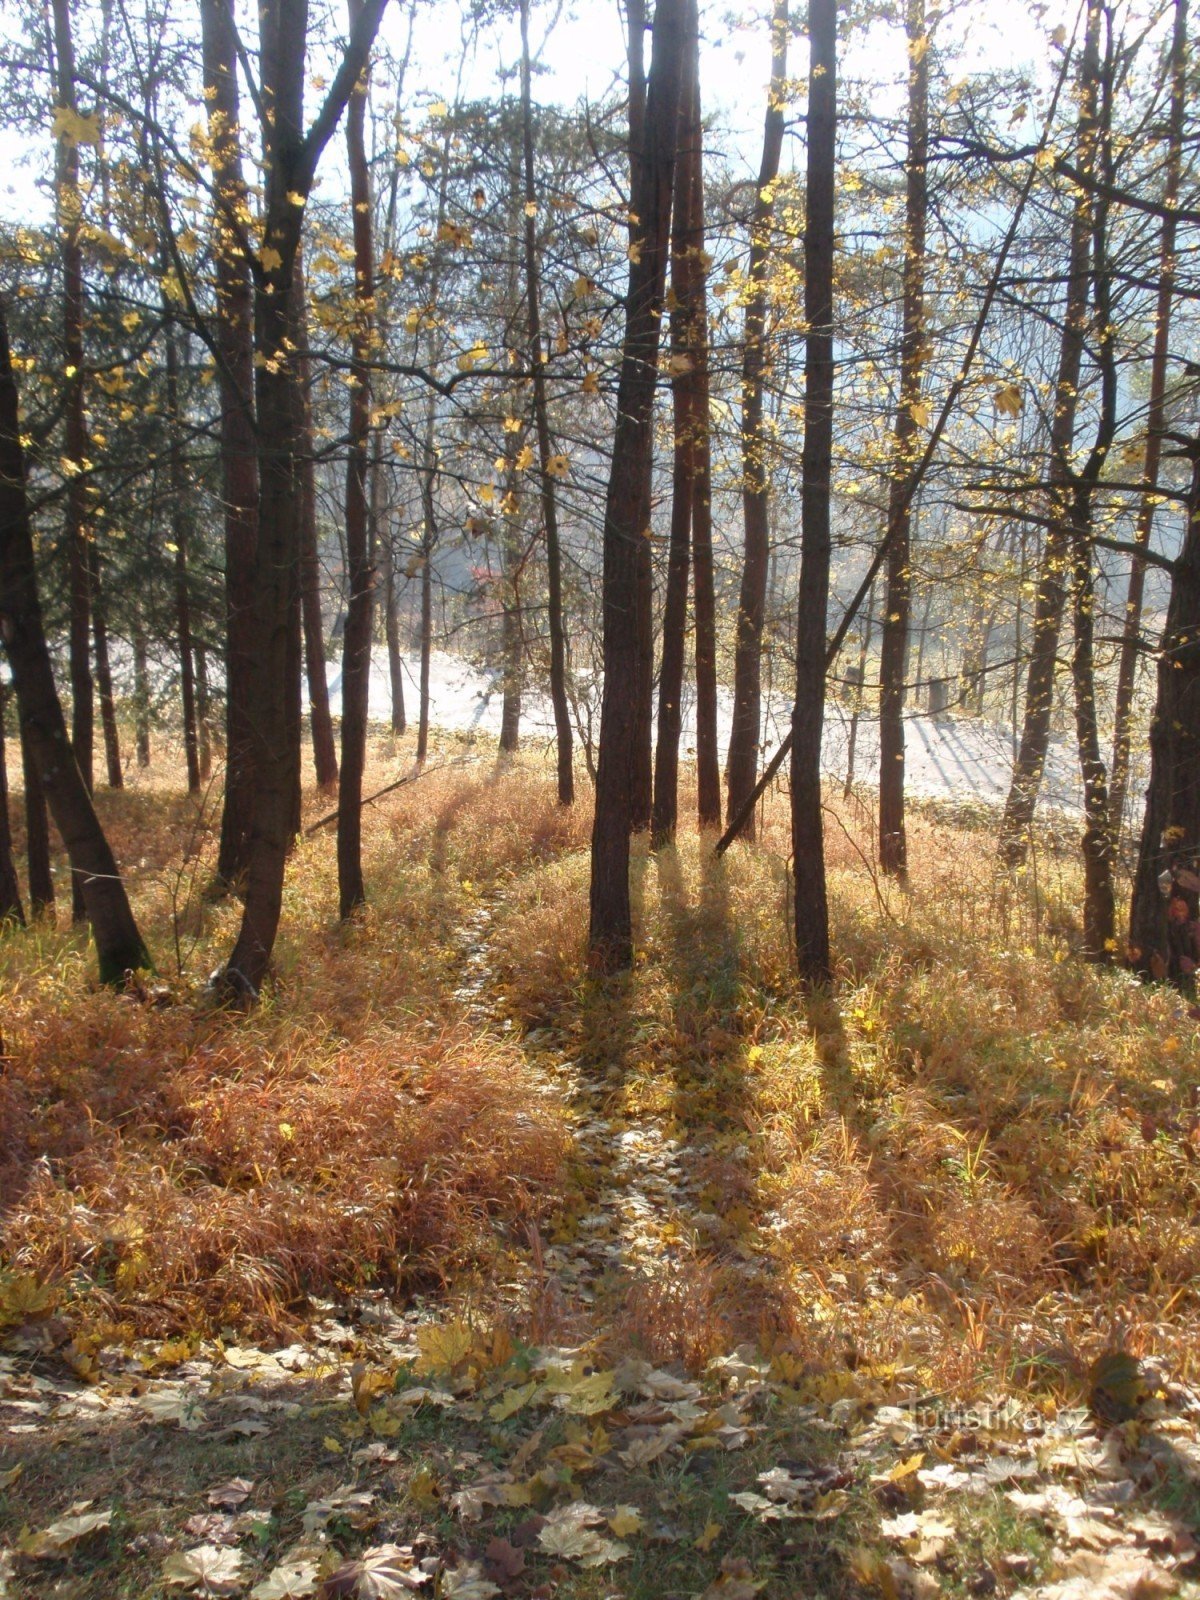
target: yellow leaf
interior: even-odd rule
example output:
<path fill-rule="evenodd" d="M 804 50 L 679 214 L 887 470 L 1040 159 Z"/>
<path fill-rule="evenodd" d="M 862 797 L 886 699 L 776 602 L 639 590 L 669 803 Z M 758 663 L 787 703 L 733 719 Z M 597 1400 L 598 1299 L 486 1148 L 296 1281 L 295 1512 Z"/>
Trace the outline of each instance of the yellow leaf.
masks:
<path fill-rule="evenodd" d="M 534 459 L 533 449 L 526 444 L 518 454 L 514 461 L 514 466 L 517 471 L 524 471 L 531 465 Z"/>
<path fill-rule="evenodd" d="M 264 246 L 260 253 L 260 258 L 263 269 L 268 272 L 282 267 L 282 257 L 279 251 L 273 246 Z"/>
<path fill-rule="evenodd" d="M 931 418 L 931 408 L 928 399 L 919 399 L 909 403 L 908 409 L 913 422 L 919 427 L 929 427 Z"/>
<path fill-rule="evenodd" d="M 693 1543 L 696 1548 L 706 1553 L 712 1546 L 722 1531 L 721 1524 L 714 1521 L 709 1521 L 702 1532 Z"/>
<path fill-rule="evenodd" d="M 420 1375 L 449 1372 L 465 1360 L 470 1353 L 473 1343 L 473 1332 L 464 1322 L 456 1321 L 445 1325 L 429 1324 L 417 1330 L 417 1342 L 420 1353 L 414 1365 L 415 1372 Z"/>
<path fill-rule="evenodd" d="M 585 373 L 582 383 L 582 389 L 584 393 L 594 394 L 599 392 L 599 382 L 598 375 L 593 371 L 589 371 Z"/>
<path fill-rule="evenodd" d="M 619 1505 L 613 1515 L 608 1518 L 608 1526 L 618 1538 L 624 1538 L 642 1531 L 644 1523 L 641 1513 L 632 1505 Z"/>
<path fill-rule="evenodd" d="M 567 477 L 569 472 L 569 460 L 565 455 L 557 454 L 547 458 L 544 469 L 549 476 L 561 479 Z"/>
<path fill-rule="evenodd" d="M 521 1410 L 535 1395 L 539 1387 L 538 1381 L 533 1381 L 525 1385 L 507 1390 L 489 1409 L 489 1416 L 496 1421 L 505 1421 Z"/>
<path fill-rule="evenodd" d="M 994 403 L 996 411 L 1000 414 L 1012 418 L 1016 418 L 1021 414 L 1023 407 L 1023 397 L 1019 388 L 1015 383 L 1008 383 L 997 389 L 994 394 Z"/>
<path fill-rule="evenodd" d="M 53 130 L 56 138 L 60 138 L 69 146 L 87 145 L 96 146 L 100 141 L 100 130 L 98 118 L 94 116 L 87 116 L 64 106 L 55 107 L 53 118 Z"/>

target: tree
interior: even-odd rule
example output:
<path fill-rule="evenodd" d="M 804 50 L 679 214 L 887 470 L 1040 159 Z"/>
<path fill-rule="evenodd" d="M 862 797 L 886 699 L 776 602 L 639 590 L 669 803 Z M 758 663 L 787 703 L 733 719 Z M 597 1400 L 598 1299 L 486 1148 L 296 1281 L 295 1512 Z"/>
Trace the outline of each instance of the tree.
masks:
<path fill-rule="evenodd" d="M 668 252 L 684 37 L 683 0 L 657 0 L 641 142 L 633 144 L 635 234 L 632 238 L 614 443 L 605 502 L 603 596 L 604 681 L 591 860 L 589 946 L 592 968 L 603 973 L 629 966 L 633 957 L 629 880 L 629 840 L 635 814 L 634 794 L 647 596 L 639 576 L 649 522 L 649 469 L 660 326 Z"/>
<path fill-rule="evenodd" d="M 791 809 L 796 949 L 801 976 L 814 984 L 828 980 L 831 971 L 821 803 L 821 751 L 825 690 L 830 553 L 830 520 L 834 382 L 834 250 L 837 111 L 837 0 L 810 0 L 809 21 L 810 47 L 807 176 L 805 207 L 805 430 L 802 463 L 802 542 L 797 620 L 796 689 L 792 720 Z"/>
<path fill-rule="evenodd" d="M 292 279 L 306 205 L 318 163 L 365 65 L 386 0 L 365 0 L 319 112 L 306 131 L 302 119 L 306 69 L 306 14 L 300 0 L 270 0 L 260 9 L 260 129 L 264 159 L 263 238 L 255 278 L 255 388 L 259 475 L 258 535 L 254 575 L 255 609 L 254 800 L 242 924 L 223 976 L 223 987 L 230 995 L 256 996 L 266 976 L 278 927 L 286 862 L 294 827 L 299 770 L 299 730 L 290 708 L 299 701 L 298 586 L 300 501 L 297 444 L 301 421 L 290 336 Z"/>
<path fill-rule="evenodd" d="M 729 824 L 743 807 L 755 784 L 761 735 L 761 663 L 770 551 L 767 441 L 764 426 L 764 393 L 768 356 L 766 342 L 767 274 L 784 129 L 788 34 L 790 26 L 788 0 L 775 0 L 771 25 L 772 61 L 761 159 L 750 230 L 749 291 L 744 316 L 741 386 L 741 447 L 744 551 L 736 625 L 732 719 L 726 769 L 727 793 L 726 820 Z M 745 838 L 754 839 L 753 809 L 742 831 Z"/>
<path fill-rule="evenodd" d="M 8 920 L 23 925 L 25 920 L 13 850 L 9 810 L 9 795 L 6 758 L 5 713 L 7 694 L 6 686 L 0 681 L 0 928 Z"/>
<path fill-rule="evenodd" d="M 906 875 L 904 695 L 911 606 L 911 497 L 907 484 L 919 452 L 919 419 L 923 413 L 921 395 L 926 339 L 924 296 L 929 117 L 928 112 L 928 38 L 924 0 L 906 0 L 906 27 L 909 69 L 902 325 L 899 396 L 894 427 L 893 465 L 889 492 L 887 569 L 880 664 L 879 861 L 885 872 Z"/>
<path fill-rule="evenodd" d="M 6 309 L 0 302 L 0 637 L 12 668 L 20 723 L 69 858 L 73 880 L 78 882 L 96 947 L 100 980 L 113 985 L 123 982 L 129 972 L 150 968 L 150 958 L 135 921 L 116 862 L 95 811 L 91 795 L 72 748 L 55 684 L 42 618 L 27 497 L 19 403 L 8 339 Z"/>
<path fill-rule="evenodd" d="M 349 589 L 343 642 L 341 771 L 337 844 L 340 914 L 345 919 L 366 901 L 361 849 L 362 787 L 365 764 L 375 575 L 367 490 L 371 408 L 372 311 L 374 299 L 371 184 L 365 145 L 365 122 L 369 77 L 365 68 L 349 99 L 346 127 L 354 253 L 354 297 L 350 371 L 350 408 L 345 495 L 345 523 Z M 349 17 L 352 30 L 361 16 L 363 0 L 349 0 Z"/>
<path fill-rule="evenodd" d="M 566 686 L 567 664 L 563 609 L 561 556 L 555 481 L 547 467 L 555 453 L 550 428 L 542 342 L 539 273 L 536 244 L 536 196 L 529 40 L 529 0 L 520 0 L 522 157 L 524 184 L 524 222 L 523 237 L 528 331 L 534 420 L 539 454 L 539 484 L 543 530 L 546 548 L 548 625 L 550 648 L 550 691 L 556 732 L 558 804 L 571 805 L 574 799 L 573 740 Z"/>

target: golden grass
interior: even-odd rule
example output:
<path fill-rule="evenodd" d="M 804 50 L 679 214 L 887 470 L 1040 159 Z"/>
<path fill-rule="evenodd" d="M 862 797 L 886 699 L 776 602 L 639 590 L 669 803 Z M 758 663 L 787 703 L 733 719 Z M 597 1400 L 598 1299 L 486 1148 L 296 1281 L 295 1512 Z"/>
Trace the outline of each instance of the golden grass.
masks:
<path fill-rule="evenodd" d="M 440 769 L 366 813 L 367 915 L 339 929 L 331 831 L 303 841 L 291 866 L 273 996 L 250 1020 L 211 1014 L 202 985 L 233 937 L 237 907 L 203 903 L 212 831 L 167 784 L 101 800 L 175 1002 L 161 1009 L 89 989 L 90 963 L 77 935 L 43 929 L 0 938 L 0 1003 L 7 1060 L 0 1076 L 0 1193 L 9 1261 L 58 1284 L 68 1310 L 142 1330 L 282 1321 L 312 1296 L 370 1283 L 506 1272 L 530 1222 L 591 1203 L 570 1174 L 568 1127 L 549 1081 L 564 1056 L 604 1082 L 609 1112 L 657 1119 L 691 1149 L 714 1221 L 711 1237 L 681 1241 L 660 1272 L 637 1275 L 602 1312 L 624 1326 L 599 1330 L 693 1366 L 741 1338 L 754 1338 L 815 1383 L 903 1367 L 936 1389 L 1011 1382 L 1040 1350 L 1067 1347 L 1084 1357 L 1115 1333 L 1190 1370 L 1200 1349 L 1197 1284 L 1200 1267 L 1200 1049 L 1177 995 L 1081 965 L 1070 952 L 1077 874 L 1072 856 L 1045 850 L 1018 884 L 994 876 L 987 830 L 928 811 L 912 818 L 910 889 L 878 881 L 870 869 L 870 808 L 831 803 L 828 847 L 837 980 L 829 996 L 806 998 L 793 977 L 787 915 L 785 801 L 767 801 L 759 843 L 714 862 L 691 828 L 657 857 L 635 847 L 636 967 L 628 977 L 599 984 L 585 975 L 589 805 L 562 813 L 539 760 Z M 367 788 L 395 776 L 409 747 L 379 742 Z"/>

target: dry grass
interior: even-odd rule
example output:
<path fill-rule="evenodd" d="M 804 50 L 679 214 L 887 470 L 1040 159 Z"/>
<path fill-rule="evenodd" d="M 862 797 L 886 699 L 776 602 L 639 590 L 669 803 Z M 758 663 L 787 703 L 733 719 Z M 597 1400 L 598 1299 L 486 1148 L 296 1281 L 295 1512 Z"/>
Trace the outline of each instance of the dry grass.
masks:
<path fill-rule="evenodd" d="M 714 1226 L 603 1306 L 633 1344 L 693 1366 L 740 1338 L 754 1338 L 814 1384 L 903 1368 L 931 1386 L 969 1390 L 1013 1381 L 1040 1350 L 1068 1347 L 1083 1358 L 1116 1332 L 1188 1370 L 1199 1348 L 1200 1166 L 1196 1128 L 1200 1051 L 1177 995 L 1080 965 L 1073 955 L 1074 860 L 1047 850 L 1018 884 L 993 878 L 990 837 L 970 819 L 914 816 L 907 893 L 870 873 L 870 810 L 859 801 L 831 807 L 829 861 L 838 978 L 831 995 L 810 999 L 795 984 L 788 933 L 785 803 L 768 801 L 757 848 L 738 847 L 716 865 L 691 831 L 656 857 L 634 852 L 638 963 L 628 978 L 597 985 L 585 973 L 588 806 L 561 813 L 542 764 L 481 762 L 439 770 L 367 813 L 368 915 L 339 930 L 331 834 L 304 841 L 290 870 L 275 992 L 250 1021 L 209 1014 L 201 985 L 231 939 L 237 908 L 202 902 L 212 835 L 169 787 L 103 799 L 156 951 L 183 957 L 165 1010 L 88 989 L 89 961 L 76 936 L 43 930 L 0 938 L 0 1001 L 8 1060 L 0 1079 L 0 1199 L 11 1260 L 58 1284 L 66 1305 L 108 1324 L 161 1331 L 197 1323 L 273 1323 L 296 1313 L 307 1295 L 345 1292 L 364 1282 L 512 1271 L 506 1252 L 531 1221 L 590 1203 L 567 1176 L 568 1132 L 546 1072 L 550 1056 L 606 1077 L 610 1111 L 660 1120 L 693 1151 Z M 405 751 L 381 742 L 367 787 L 395 775 Z M 513 1030 L 472 1020 L 480 985 Z"/>

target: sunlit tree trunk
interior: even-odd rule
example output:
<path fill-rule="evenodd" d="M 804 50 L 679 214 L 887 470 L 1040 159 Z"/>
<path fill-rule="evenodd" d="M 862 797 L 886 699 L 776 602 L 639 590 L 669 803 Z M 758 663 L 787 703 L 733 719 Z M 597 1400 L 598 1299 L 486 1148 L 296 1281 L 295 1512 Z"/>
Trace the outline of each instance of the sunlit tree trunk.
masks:
<path fill-rule="evenodd" d="M 211 698 L 208 679 L 207 652 L 203 643 L 197 642 L 195 656 L 196 670 L 195 674 L 200 774 L 202 783 L 208 784 L 212 776 L 213 740 L 211 713 Z"/>
<path fill-rule="evenodd" d="M 299 446 L 301 493 L 301 594 L 304 652 L 316 783 L 321 790 L 330 790 L 338 784 L 339 769 L 329 699 L 321 599 L 321 583 L 317 539 L 317 511 L 311 389 L 312 380 L 308 333 L 308 309 L 302 243 L 297 253 L 293 298 L 297 368 L 303 428 Z"/>
<path fill-rule="evenodd" d="M 555 725 L 557 790 L 559 805 L 571 805 L 574 799 L 573 737 L 566 686 L 567 650 L 563 613 L 561 562 L 557 504 L 553 477 L 545 468 L 555 452 L 551 435 L 545 378 L 541 324 L 539 270 L 536 245 L 536 194 L 528 32 L 529 0 L 519 0 L 522 44 L 521 87 L 523 164 L 525 212 L 524 225 L 524 256 L 529 347 L 531 356 L 533 410 L 540 462 L 539 483 L 547 568 L 547 620 L 550 648 L 550 692 Z"/>
<path fill-rule="evenodd" d="M 797 617 L 796 690 L 792 721 L 791 806 L 796 953 L 800 975 L 810 982 L 825 982 L 830 976 L 830 950 L 821 804 L 821 761 L 826 665 L 826 637 L 831 543 L 830 520 L 834 376 L 833 325 L 833 285 L 837 103 L 836 90 L 837 0 L 809 0 L 810 56 L 804 259 L 805 281 L 805 429 L 802 459 L 801 560 Z"/>
<path fill-rule="evenodd" d="M 426 440 L 425 463 L 422 473 L 422 539 L 420 559 L 419 703 L 416 760 L 421 765 L 427 759 L 430 712 L 430 680 L 432 645 L 433 557 L 438 535 L 435 504 L 436 456 L 433 445 L 434 415 L 434 400 L 430 397 Z"/>
<path fill-rule="evenodd" d="M 145 630 L 140 621 L 135 622 L 133 635 L 135 742 L 137 765 L 144 769 L 151 765 L 150 695 L 148 665 L 148 650 Z"/>
<path fill-rule="evenodd" d="M 906 875 L 904 699 L 911 611 L 911 496 L 908 483 L 920 449 L 917 413 L 920 406 L 925 352 L 924 287 L 927 195 L 928 111 L 928 45 L 924 0 L 907 0 L 906 14 L 909 78 L 902 334 L 899 401 L 895 421 L 887 535 L 889 542 L 880 660 L 879 862 L 885 873 Z"/>
<path fill-rule="evenodd" d="M 51 858 L 48 807 L 40 773 L 27 732 L 21 726 L 20 739 L 25 803 L 26 857 L 31 919 L 45 918 L 53 924 L 55 911 L 55 889 Z"/>
<path fill-rule="evenodd" d="M 4 685 L 0 683 L 0 927 L 8 920 L 23 925 L 25 921 L 14 854 L 9 809 L 9 793 L 6 756 L 5 709 L 8 696 Z"/>
<path fill-rule="evenodd" d="M 1033 617 L 1022 735 L 1001 829 L 1000 858 L 1008 867 L 1018 866 L 1025 858 L 1048 747 L 1059 639 L 1072 559 L 1070 540 L 1072 461 L 1081 369 L 1088 324 L 1089 250 L 1091 227 L 1091 203 L 1089 190 L 1082 186 L 1076 190 L 1071 223 L 1066 302 L 1050 440 L 1047 480 L 1048 516 Z M 1103 7 L 1100 0 L 1089 0 L 1079 83 L 1078 164 L 1089 175 L 1094 163 L 1100 26 Z"/>
<path fill-rule="evenodd" d="M 647 597 L 638 572 L 648 524 L 653 407 L 669 239 L 684 26 L 683 0 L 659 0 L 655 15 L 651 70 L 644 120 L 644 137 L 633 167 L 639 179 L 632 201 L 638 229 L 632 245 L 614 444 L 605 508 L 603 596 L 604 679 L 595 814 L 591 847 L 589 958 L 595 971 L 609 971 L 627 967 L 633 958 L 629 876 L 630 829 L 634 819 L 635 744 L 640 740 L 641 643 Z"/>
<path fill-rule="evenodd" d="M 754 788 L 761 736 L 761 663 L 770 553 L 769 528 L 769 477 L 763 421 L 765 380 L 768 364 L 766 341 L 767 267 L 775 209 L 774 199 L 783 139 L 789 17 L 788 0 L 774 0 L 771 28 L 772 60 L 761 160 L 750 233 L 749 288 L 744 321 L 741 395 L 741 452 L 743 499 L 744 551 L 736 627 L 732 722 L 726 767 L 728 824 L 737 814 Z M 754 839 L 754 811 L 750 811 L 742 836 Z"/>
<path fill-rule="evenodd" d="M 100 558 L 95 543 L 88 545 L 88 566 L 93 638 L 96 665 L 95 684 L 99 706 L 106 765 L 106 780 L 109 788 L 118 790 L 124 787 L 107 622 L 107 615 Z"/>

